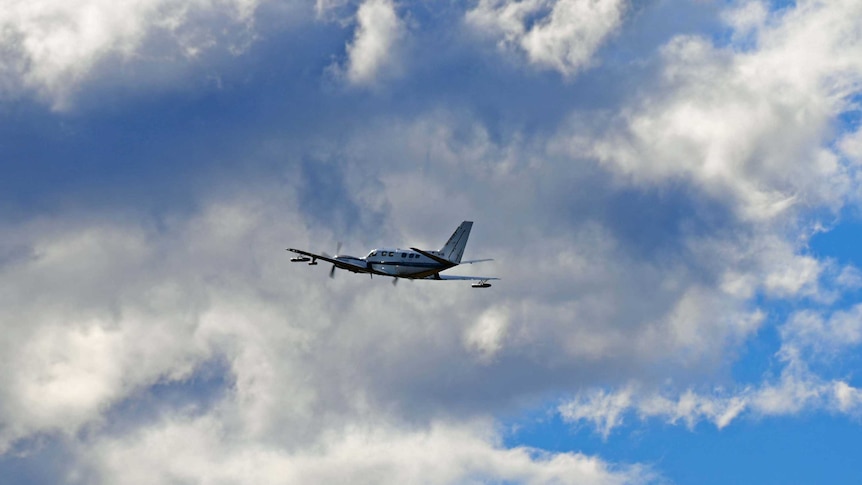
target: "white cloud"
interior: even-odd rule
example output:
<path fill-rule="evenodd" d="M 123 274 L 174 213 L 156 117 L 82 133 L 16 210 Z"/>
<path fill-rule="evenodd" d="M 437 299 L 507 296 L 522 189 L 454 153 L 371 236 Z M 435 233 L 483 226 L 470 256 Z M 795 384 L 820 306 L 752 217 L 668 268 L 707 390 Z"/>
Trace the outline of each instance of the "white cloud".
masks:
<path fill-rule="evenodd" d="M 105 483 L 168 482 L 185 474 L 229 481 L 261 465 L 259 482 L 282 479 L 293 472 L 298 480 L 356 475 L 391 482 L 427 475 L 442 484 L 480 477 L 536 483 L 571 480 L 599 483 L 631 483 L 641 476 L 577 454 L 546 455 L 534 450 L 502 448 L 493 433 L 463 426 L 460 420 L 487 413 L 479 410 L 453 414 L 441 432 L 430 416 L 449 404 L 463 407 L 461 395 L 481 375 L 449 381 L 460 370 L 492 365 L 506 338 L 508 310 L 479 304 L 460 287 L 424 282 L 399 285 L 396 301 L 389 281 L 360 282 L 345 274 L 334 280 L 303 265 L 290 265 L 282 249 L 286 242 L 305 247 L 333 237 L 307 229 L 301 218 L 283 207 L 295 207 L 293 192 L 280 187 L 262 200 L 255 197 L 212 201 L 188 219 L 167 219 L 158 228 L 129 223 L 92 222 L 89 218 L 45 218 L 4 227 L 5 242 L 28 249 L 0 267 L 3 334 L 0 340 L 4 364 L 0 370 L 0 445 L 4 451 L 30 436 L 60 434 L 89 457 Z M 226 394 L 200 415 L 157 402 L 176 418 L 167 423 L 139 422 L 124 415 L 148 404 L 125 406 L 155 384 L 190 385 L 198 368 L 215 358 L 226 362 Z M 396 424 L 401 420 L 430 423 L 431 431 L 411 431 Z M 440 300 L 461 310 L 449 319 L 439 319 Z M 123 469 L 125 453 L 138 455 L 140 468 Z M 381 462 L 372 466 L 360 457 L 378 450 Z M 366 287 L 360 294 L 343 290 L 356 283 Z M 84 428 L 89 429 L 87 443 L 75 439 Z M 351 426 L 369 421 L 375 423 L 353 432 Z M 472 350 L 478 351 L 481 363 L 475 364 Z M 111 425 L 127 419 L 133 424 Z"/>
<path fill-rule="evenodd" d="M 862 271 L 851 265 L 843 267 L 838 275 L 835 279 L 836 284 L 843 288 L 852 290 L 862 288 Z"/>
<path fill-rule="evenodd" d="M 769 8 L 764 2 L 757 0 L 747 0 L 739 3 L 735 8 L 731 8 L 725 11 L 722 15 L 726 23 L 733 27 L 734 40 L 737 41 L 743 40 L 746 36 L 758 32 L 756 31 L 768 22 L 769 18 Z"/>
<path fill-rule="evenodd" d="M 578 393 L 573 399 L 559 406 L 558 411 L 564 420 L 574 424 L 591 423 L 606 439 L 616 427 L 623 425 L 626 416 L 636 416 L 643 422 L 653 419 L 659 419 L 669 424 L 684 423 L 690 430 L 703 421 L 712 423 L 719 429 L 725 428 L 735 420 L 744 416 L 761 417 L 796 415 L 805 411 L 825 411 L 857 416 L 862 410 L 862 391 L 841 380 L 824 381 L 796 365 L 788 365 L 777 382 L 764 382 L 758 387 L 747 387 L 731 391 L 719 388 L 709 393 L 698 393 L 690 389 L 680 392 L 663 392 L 645 389 L 636 385 L 630 385 L 614 391 L 595 390 Z"/>
<path fill-rule="evenodd" d="M 438 113 L 411 123 L 386 120 L 358 132 L 345 151 L 357 157 L 356 169 L 347 171 L 353 181 L 368 173 L 363 160 L 376 160 L 382 177 L 362 192 L 373 192 L 393 225 L 402 229 L 405 238 L 438 245 L 439 227 L 450 227 L 452 211 L 477 219 L 477 233 L 488 237 L 476 257 L 488 256 L 507 262 L 491 273 L 504 278 L 494 291 L 505 294 L 508 315 L 505 326 L 473 323 L 464 334 L 467 347 L 494 363 L 525 355 L 545 365 L 599 364 L 648 367 L 669 358 L 686 369 L 719 364 L 726 352 L 756 333 L 766 314 L 747 303 L 758 291 L 775 298 L 820 296 L 823 273 L 820 262 L 800 253 L 802 245 L 767 227 L 751 227 L 734 221 L 731 226 L 667 235 L 668 228 L 643 222 L 632 235 L 614 226 L 615 218 L 641 214 L 645 207 L 625 207 L 624 213 L 594 215 L 589 209 L 609 203 L 602 196 L 620 189 L 611 183 L 596 181 L 596 167 L 560 160 L 537 139 L 525 145 L 517 135 L 507 142 L 495 143 L 482 128 L 465 121 L 455 113 Z M 656 234 L 664 246 L 654 254 L 638 254 L 641 239 Z M 434 162 L 419 171 L 403 167 L 403 160 L 422 160 L 430 155 Z M 545 216 L 577 204 L 582 213 Z M 687 219 L 672 222 L 687 225 Z M 598 196 L 594 201 L 584 193 Z"/>
<path fill-rule="evenodd" d="M 27 223 L 3 222 L 4 246 L 25 248 L 0 261 L 0 446 L 61 432 L 106 483 L 176 481 L 197 477 L 214 482 L 325 481 L 489 481 L 620 483 L 642 480 L 640 470 L 616 468 L 597 458 L 504 447 L 490 422 L 496 413 L 516 409 L 545 395 L 588 388 L 560 410 L 568 420 L 591 423 L 606 437 L 632 415 L 694 426 L 705 420 L 723 428 L 743 416 L 784 415 L 817 408 L 850 414 L 858 412 L 861 392 L 844 379 L 821 378 L 799 367 L 793 349 L 844 349 L 858 341 L 854 309 L 846 315 L 800 314 L 784 328 L 787 370 L 777 380 L 735 390 L 652 392 L 645 383 L 674 378 L 697 379 L 721 370 L 768 319 L 753 297 L 826 302 L 822 286 L 857 284 L 853 271 L 833 275 L 829 264 L 804 254 L 805 228 L 792 216 L 799 205 L 838 207 L 854 185 L 843 161 L 824 145 L 823 129 L 841 108 L 852 70 L 838 72 L 839 88 L 824 95 L 819 82 L 782 82 L 769 73 L 746 73 L 762 55 L 783 50 L 782 25 L 755 12 L 735 20 L 758 36 L 760 49 L 737 52 L 691 37 L 679 38 L 665 49 L 667 83 L 655 97 L 646 90 L 640 104 L 574 142 L 569 130 L 556 137 L 483 125 L 468 107 L 437 107 L 430 113 L 363 117 L 361 126 L 316 133 L 311 141 L 288 136 L 277 122 L 271 139 L 242 141 L 243 161 L 255 159 L 254 145 L 279 154 L 290 174 L 265 174 L 276 185 L 236 183 L 226 190 L 218 184 L 190 217 L 170 214 L 153 226 L 127 217 L 63 213 Z M 388 242 L 437 247 L 463 217 L 477 220 L 469 252 L 498 261 L 474 270 L 504 278 L 487 293 L 454 283 L 404 282 L 394 289 L 388 282 L 344 273 L 329 281 L 325 270 L 287 264 L 284 246 L 331 250 L 341 238 L 351 253 Z M 623 13 L 611 11 L 593 26 L 562 22 L 587 2 L 483 2 L 470 15 L 487 14 L 535 63 L 571 74 L 583 69 Z M 375 83 L 395 67 L 405 24 L 393 2 L 369 0 L 360 7 L 345 73 L 358 83 Z M 156 383 L 193 390 L 196 371 L 216 358 L 225 363 L 224 396 L 192 413 L 158 401 L 156 418 L 135 423 L 127 414 Z M 332 161 L 339 200 L 323 213 L 301 205 L 302 179 L 292 161 L 310 155 Z M 333 235 L 337 221 L 350 219 L 348 234 Z M 319 9 L 339 8 L 344 3 L 319 1 Z M 828 7 L 807 7 L 814 18 Z M 808 21 L 788 14 L 786 24 Z M 846 137 L 846 157 L 856 148 Z M 579 34 L 590 42 L 572 44 Z"/>
<path fill-rule="evenodd" d="M 862 127 L 853 132 L 847 134 L 840 139 L 838 143 L 838 146 L 843 156 L 847 158 L 852 165 L 858 168 L 858 166 L 862 165 Z M 857 182 L 858 180 L 858 171 L 857 173 Z"/>
<path fill-rule="evenodd" d="M 156 253 L 146 244 L 140 231 L 100 226 L 78 230 L 56 227 L 46 221 L 37 221 L 13 231 L 4 227 L 6 237 L 30 248 L 25 259 L 3 267 L 0 276 L 5 282 L 0 293 L 4 336 L 0 341 L 5 363 L 1 377 L 4 404 L 0 409 L 0 419 L 5 425 L 0 436 L 0 451 L 12 442 L 33 432 L 59 430 L 70 433 L 99 416 L 102 410 L 138 386 L 152 383 L 162 377 L 178 378 L 188 373 L 191 364 L 207 351 L 186 340 L 194 324 L 183 314 L 199 302 L 195 291 L 184 289 L 184 275 L 179 275 L 172 281 L 157 281 L 151 286 L 127 279 L 123 275 L 143 275 Z M 129 296 L 135 301 L 122 304 Z"/>
<path fill-rule="evenodd" d="M 348 59 L 344 74 L 349 82 L 355 85 L 372 86 L 383 77 L 394 75 L 398 73 L 401 44 L 406 37 L 406 27 L 403 20 L 399 18 L 395 3 L 391 0 L 365 0 L 360 6 L 356 14 L 356 28 L 353 40 L 347 46 Z"/>
<path fill-rule="evenodd" d="M 633 383 L 612 391 L 597 389 L 580 392 L 571 400 L 559 406 L 558 411 L 565 420 L 573 423 L 590 422 L 606 439 L 615 428 L 622 425 L 626 416 L 637 415 L 641 420 L 660 419 L 673 425 L 682 420 L 690 429 L 704 421 L 711 422 L 720 430 L 741 416 L 763 417 L 796 415 L 808 411 L 823 411 L 858 416 L 862 410 L 862 390 L 851 385 L 844 379 L 830 379 L 822 377 L 809 368 L 810 362 L 838 359 L 843 352 L 862 344 L 862 305 L 857 305 L 847 311 L 837 311 L 827 319 L 809 310 L 794 313 L 780 329 L 781 346 L 776 355 L 783 368 L 777 380 L 767 379 L 757 385 L 728 389 L 717 388 L 708 393 L 699 393 L 689 389 L 679 392 L 664 392 Z"/>
<path fill-rule="evenodd" d="M 853 413 L 857 415 L 862 411 L 862 389 L 852 387 L 844 382 L 838 382 L 834 384 L 833 392 L 837 401 L 837 407 L 840 412 L 847 413 Z"/>
<path fill-rule="evenodd" d="M 208 31 L 206 26 L 195 25 L 196 16 L 204 14 L 222 14 L 232 23 L 244 26 L 251 22 L 258 0 L 142 0 L 130 2 L 116 2 L 108 0 L 86 0 L 75 2 L 56 0 L 36 0 L 6 4 L 0 13 L 0 42 L 5 46 L 0 61 L 0 95 L 17 96 L 23 90 L 36 92 L 58 109 L 68 108 L 75 93 L 82 83 L 91 79 L 99 63 L 112 58 L 120 64 L 137 60 L 144 56 L 192 58 L 211 46 L 221 33 Z M 147 52 L 144 46 L 150 36 L 168 36 L 170 48 Z"/>
<path fill-rule="evenodd" d="M 328 12 L 339 9 L 347 5 L 351 0 L 315 0 L 315 10 L 319 18 L 320 17 L 325 17 Z"/>
<path fill-rule="evenodd" d="M 441 423 L 422 429 L 400 429 L 387 426 L 353 426 L 325 433 L 313 446 L 294 451 L 231 439 L 219 420 L 206 417 L 192 420 L 168 421 L 139 434 L 120 439 L 106 439 L 98 442 L 90 456 L 90 465 L 101 483 L 126 484 L 149 483 L 171 483 L 188 480 L 210 483 L 397 483 L 417 483 L 440 484 L 507 481 L 529 484 L 561 483 L 604 484 L 645 483 L 653 478 L 652 473 L 644 467 L 613 467 L 597 459 L 574 453 L 547 453 L 527 448 L 503 448 L 489 425 L 478 423 L 455 426 Z"/>
<path fill-rule="evenodd" d="M 781 329 L 781 334 L 783 341 L 782 352 L 786 358 L 799 358 L 802 352 L 808 352 L 809 358 L 832 359 L 836 358 L 844 351 L 862 343 L 862 304 L 858 304 L 845 311 L 837 311 L 831 314 L 826 318 L 821 314 L 813 310 L 805 310 L 793 314 Z"/>
<path fill-rule="evenodd" d="M 569 422 L 588 421 L 607 438 L 613 429 L 623 424 L 623 415 L 631 407 L 633 395 L 630 389 L 622 389 L 619 391 L 610 393 L 602 390 L 594 390 L 579 396 L 569 403 L 562 405 L 559 409 L 560 415 Z"/>
<path fill-rule="evenodd" d="M 597 49 L 605 42 L 606 38 L 619 28 L 626 6 L 625 0 L 480 0 L 479 4 L 466 14 L 466 22 L 478 30 L 502 37 L 500 44 L 502 48 L 517 47 L 526 54 L 530 62 L 544 68 L 553 69 L 567 76 L 572 76 L 589 66 Z"/>
<path fill-rule="evenodd" d="M 719 48 L 701 36 L 680 36 L 663 47 L 664 84 L 659 91 L 648 90 L 631 109 L 624 110 L 604 131 L 576 134 L 563 143 L 574 155 L 595 157 L 630 183 L 649 186 L 680 180 L 690 181 L 710 196 L 735 200 L 739 215 L 749 220 L 764 221 L 780 216 L 793 207 L 839 207 L 850 193 L 853 167 L 847 166 L 828 145 L 832 141 L 831 122 L 850 105 L 848 98 L 862 83 L 862 45 L 855 20 L 862 12 L 859 2 L 801 2 L 797 8 L 784 11 L 775 19 L 752 13 L 730 17 L 739 25 L 756 31 L 754 46 L 739 50 Z"/>
<path fill-rule="evenodd" d="M 466 346 L 477 353 L 480 360 L 484 362 L 488 362 L 492 360 L 497 353 L 502 349 L 509 324 L 509 317 L 507 309 L 503 308 L 491 308 L 483 313 L 472 327 L 465 332 L 464 339 Z"/>
<path fill-rule="evenodd" d="M 404 282 L 395 291 L 389 283 L 342 273 L 333 281 L 322 271 L 288 263 L 282 247 L 328 248 L 335 237 L 322 225 L 308 225 L 296 203 L 299 186 L 255 188 L 244 187 L 239 196 L 209 200 L 189 218 L 167 218 L 157 228 L 134 223 L 94 222 L 69 215 L 4 226 L 5 242 L 27 248 L 23 257 L 0 267 L 0 295 L 4 333 L 0 340 L 4 357 L 1 416 L 3 445 L 41 433 L 74 435 L 85 426 L 99 428 L 113 409 L 159 382 L 183 385 L 205 361 L 225 360 L 231 389 L 200 421 L 227 427 L 225 441 L 198 462 L 227 481 L 244 460 L 225 469 L 211 466 L 240 441 L 248 443 L 255 461 L 276 454 L 278 466 L 292 466 L 299 450 L 311 450 L 324 434 L 366 421 L 435 423 L 442 412 L 452 428 L 464 420 L 488 416 L 534 394 L 607 378 L 607 373 L 634 377 L 671 362 L 689 370 L 720 361 L 725 350 L 757 329 L 759 316 L 748 316 L 736 296 L 696 283 L 684 259 L 662 267 L 632 254 L 623 240 L 597 221 L 548 236 L 543 222 L 511 244 L 511 212 L 502 220 L 485 211 L 475 226 L 471 251 L 506 261 L 494 293 L 479 293 L 456 283 Z M 470 185 L 463 204 L 477 204 L 496 187 L 545 185 L 562 179 L 557 171 L 534 171 L 518 162 L 501 171 L 490 163 L 512 147 L 501 148 L 482 137 L 462 145 L 448 138 L 459 126 L 424 121 L 415 126 L 433 127 L 430 140 L 449 149 L 419 185 L 428 193 L 443 193 L 447 179 Z M 391 213 L 396 239 L 440 245 L 456 223 L 447 204 L 425 207 L 433 216 L 417 220 L 401 183 L 411 174 L 385 168 L 410 150 L 393 150 L 378 159 L 376 151 L 347 150 L 359 159 L 344 162 L 348 197 L 363 197 L 378 180 L 351 176 L 366 172 L 365 157 L 377 158 L 389 178 L 376 195 Z M 562 470 L 579 469 L 582 462 L 564 454 L 540 461 L 526 451 L 536 472 L 488 471 L 492 478 L 542 482 Z M 137 449 L 159 428 L 148 422 L 132 435 L 93 435 L 109 444 L 92 452 L 108 460 L 105 473 L 112 477 L 111 450 Z M 169 427 L 174 441 L 194 444 L 198 417 L 181 418 Z M 389 139 L 423 148 L 415 136 L 390 131 Z M 556 258 L 531 259 L 529 251 L 538 246 Z M 483 437 L 489 455 L 510 453 Z M 722 268 L 728 256 L 711 248 L 714 265 Z M 548 201 L 534 200 L 520 209 L 534 213 Z M 148 471 L 170 475 L 176 462 Z M 361 132 L 354 143 L 384 139 Z M 454 478 L 475 476 L 473 464 Z M 395 441 L 421 435 L 398 431 Z M 729 265 L 742 272 L 744 258 Z M 454 311 L 441 315 L 441 300 Z M 512 374 L 512 364 L 530 372 Z M 50 394 L 52 399 L 36 403 L 37 396 Z M 405 471 L 391 468 L 396 480 Z M 430 228 L 428 220 L 447 222 Z M 516 197 L 505 204 L 524 202 Z"/>

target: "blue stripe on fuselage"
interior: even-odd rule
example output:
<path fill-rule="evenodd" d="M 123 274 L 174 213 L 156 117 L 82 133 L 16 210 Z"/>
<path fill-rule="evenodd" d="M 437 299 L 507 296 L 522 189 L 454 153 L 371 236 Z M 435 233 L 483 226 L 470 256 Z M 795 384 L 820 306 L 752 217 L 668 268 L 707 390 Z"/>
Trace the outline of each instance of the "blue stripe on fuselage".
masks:
<path fill-rule="evenodd" d="M 418 261 L 410 262 L 402 260 L 395 261 L 378 260 L 369 262 L 369 270 L 375 274 L 390 276 L 406 277 L 407 278 L 416 277 L 420 278 L 432 275 L 448 268 L 435 262 L 420 262 Z"/>

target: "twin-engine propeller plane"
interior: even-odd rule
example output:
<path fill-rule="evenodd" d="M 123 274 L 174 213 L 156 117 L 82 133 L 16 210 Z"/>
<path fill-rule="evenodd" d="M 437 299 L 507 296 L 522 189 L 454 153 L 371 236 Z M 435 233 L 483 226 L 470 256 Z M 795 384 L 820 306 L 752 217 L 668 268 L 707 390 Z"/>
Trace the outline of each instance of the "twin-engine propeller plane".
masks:
<path fill-rule="evenodd" d="M 413 247 L 409 249 L 383 248 L 374 249 L 363 258 L 337 254 L 334 258 L 324 254 L 316 254 L 297 249 L 290 248 L 286 249 L 299 255 L 290 259 L 294 262 L 305 262 L 311 265 L 317 265 L 319 259 L 331 263 L 330 278 L 334 277 L 335 269 L 339 268 L 353 272 L 393 277 L 393 284 L 397 283 L 398 278 L 433 280 L 460 280 L 477 281 L 470 286 L 477 288 L 486 288 L 491 286 L 488 280 L 496 280 L 500 278 L 488 277 L 445 275 L 439 274 L 443 271 L 462 264 L 469 264 L 492 260 L 486 259 L 462 261 L 462 256 L 466 246 L 473 222 L 465 220 L 455 231 L 440 251 L 424 250 Z M 341 250 L 339 243 L 336 253 Z"/>

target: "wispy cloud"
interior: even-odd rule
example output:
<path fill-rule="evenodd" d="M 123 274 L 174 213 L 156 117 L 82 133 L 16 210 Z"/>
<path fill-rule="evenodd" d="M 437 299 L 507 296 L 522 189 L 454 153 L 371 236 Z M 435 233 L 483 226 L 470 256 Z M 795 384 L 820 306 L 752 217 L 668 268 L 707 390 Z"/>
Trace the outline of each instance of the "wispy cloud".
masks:
<path fill-rule="evenodd" d="M 637 418 L 643 423 L 655 418 L 669 424 L 683 423 L 690 429 L 702 422 L 708 422 L 721 429 L 746 416 L 756 418 L 797 415 L 804 412 L 824 412 L 843 413 L 856 417 L 862 410 L 860 398 L 862 391 L 842 380 L 824 380 L 797 365 L 787 367 L 776 381 L 732 391 L 720 389 L 710 392 L 700 392 L 690 389 L 680 392 L 660 392 L 629 386 L 614 390 L 593 390 L 580 393 L 573 399 L 561 405 L 558 410 L 563 419 L 573 424 L 589 423 L 607 439 L 614 430 L 626 424 L 626 418 Z"/>
<path fill-rule="evenodd" d="M 568 77 L 573 76 L 590 65 L 598 48 L 620 27 L 628 4 L 625 0 L 482 0 L 466 14 L 467 24 L 478 30 L 500 38 L 499 46 L 506 52 L 512 49 L 527 56 L 530 63 L 542 68 L 555 70 Z"/>
<path fill-rule="evenodd" d="M 777 363 L 781 368 L 779 378 L 765 378 L 762 382 L 731 389 L 717 388 L 709 392 L 701 392 L 690 388 L 680 391 L 651 389 L 643 385 L 632 384 L 613 390 L 595 389 L 579 393 L 571 400 L 559 406 L 558 411 L 563 418 L 572 423 L 589 423 L 606 438 L 617 428 L 625 424 L 625 417 L 636 417 L 643 421 L 658 419 L 673 424 L 681 422 L 691 429 L 701 422 L 708 422 L 720 429 L 745 416 L 759 418 L 763 417 L 796 415 L 805 412 L 822 412 L 841 413 L 856 417 L 862 412 L 862 389 L 853 386 L 845 378 L 826 378 L 810 369 L 815 365 L 823 371 L 845 352 L 857 347 L 860 343 L 860 304 L 847 311 L 837 310 L 827 318 L 809 309 L 792 314 L 780 328 L 781 346 L 775 355 Z"/>

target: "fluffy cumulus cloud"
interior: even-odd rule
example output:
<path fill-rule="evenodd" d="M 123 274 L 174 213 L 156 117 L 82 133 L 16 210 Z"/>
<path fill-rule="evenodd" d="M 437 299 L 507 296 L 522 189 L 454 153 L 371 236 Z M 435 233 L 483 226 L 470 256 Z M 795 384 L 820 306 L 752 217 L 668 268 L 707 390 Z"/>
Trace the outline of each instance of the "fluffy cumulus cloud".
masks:
<path fill-rule="evenodd" d="M 441 372 L 468 372 L 476 360 L 462 339 L 475 341 L 486 364 L 498 345 L 505 324 L 505 312 L 489 310 L 481 314 L 456 288 L 400 288 L 396 302 L 389 282 L 379 282 L 358 296 L 333 300 L 333 295 L 344 295 L 347 277 L 322 286 L 326 280 L 287 267 L 282 242 L 318 240 L 332 235 L 313 230 L 298 216 L 280 208 L 296 206 L 296 194 L 289 186 L 271 190 L 268 203 L 242 198 L 209 202 L 199 214 L 163 226 L 45 219 L 3 229 L 18 250 L 3 262 L 3 425 L 0 443 L 4 452 L 28 447 L 27 438 L 41 434 L 64 436 L 67 443 L 82 448 L 71 476 L 100 483 L 173 483 L 189 479 L 238 484 L 250 480 L 263 483 L 353 479 L 362 483 L 420 481 L 430 483 L 507 480 L 521 483 L 641 483 L 652 479 L 652 471 L 636 466 L 613 466 L 596 457 L 501 446 L 499 431 L 474 406 L 446 393 L 458 393 L 480 376 L 468 377 L 465 382 L 447 383 Z M 437 319 L 439 298 L 462 307 L 464 313 L 447 321 Z M 140 399 L 158 389 L 174 386 L 184 399 Z M 207 384 L 204 371 L 210 362 L 225 362 L 214 384 Z M 220 389 L 206 402 L 193 390 L 201 379 L 206 384 Z M 443 402 L 474 408 L 466 413 L 438 413 Z"/>
<path fill-rule="evenodd" d="M 53 145 L 86 151 L 74 160 L 129 152 L 129 172 L 106 162 L 89 178 L 45 164 L 46 178 L 66 184 L 33 190 L 0 226 L 0 471 L 15 455 L 39 457 L 45 440 L 67 449 L 70 463 L 53 481 L 97 483 L 403 482 L 634 483 L 654 481 L 662 471 L 571 451 L 550 452 L 508 443 L 499 418 L 537 409 L 567 395 L 555 411 L 571 424 L 589 423 L 607 438 L 632 418 L 725 428 L 745 416 L 791 415 L 814 409 L 855 416 L 862 410 L 862 390 L 831 365 L 861 344 L 860 307 L 845 303 L 862 285 L 857 267 L 809 252 L 807 242 L 840 210 L 858 203 L 859 127 L 838 121 L 852 111 L 862 75 L 858 1 L 806 2 L 773 13 L 764 2 L 741 2 L 721 16 L 731 36 L 681 34 L 639 53 L 645 62 L 617 68 L 643 77 L 636 92 L 593 62 L 611 34 L 626 44 L 626 2 L 609 0 L 493 1 L 436 9 L 412 2 L 318 0 L 317 22 L 305 27 L 322 46 L 245 45 L 243 49 L 278 68 L 247 72 L 232 93 L 198 111 L 173 113 L 172 125 L 141 128 L 139 120 L 163 120 L 159 105 L 129 107 L 135 133 L 145 132 L 145 163 L 136 162 L 121 135 L 123 117 L 91 120 L 41 113 L 64 127 L 60 135 L 33 136 L 21 158 L 40 156 Z M 100 82 L 99 62 L 160 51 L 159 34 L 168 34 L 170 51 L 190 60 L 230 26 L 249 25 L 259 2 L 152 1 L 128 4 L 20 2 L 0 13 L 4 88 L 37 90 L 55 107 L 64 105 L 75 86 Z M 487 291 L 459 283 L 390 281 L 291 263 L 285 246 L 329 252 L 344 240 L 343 252 L 356 254 L 384 244 L 437 248 L 464 218 L 476 221 L 465 257 L 496 259 L 459 272 L 502 277 Z M 767 355 L 771 374 L 753 382 L 726 382 L 733 360 L 770 325 L 780 341 Z M 537 66 L 559 71 L 569 79 L 498 70 L 499 53 L 484 50 L 452 20 L 463 19 Z M 3 119 L 0 147 L 45 124 Z M 347 82 L 376 89 L 331 90 L 325 76 L 331 60 Z M 426 54 L 421 81 L 399 67 L 412 51 Z M 559 113 L 540 123 L 519 114 L 528 104 Z M 518 95 L 497 97 L 497 85 L 529 88 L 526 105 Z M 587 90 L 607 85 L 609 93 L 571 93 L 574 74 Z M 153 169 L 155 158 L 177 162 L 168 172 Z M 775 302 L 794 308 L 785 319 L 772 313 Z M 429 49 L 408 41 L 409 36 L 440 42 Z M 98 131 L 98 150 L 79 141 Z M 113 181 L 135 181 L 118 197 Z M 394 74 L 404 76 L 397 86 L 379 82 Z"/>
<path fill-rule="evenodd" d="M 465 333 L 464 342 L 483 361 L 559 366 L 576 373 L 607 372 L 607 368 L 651 366 L 669 359 L 692 369 L 721 361 L 725 350 L 750 337 L 761 325 L 764 314 L 746 303 L 760 291 L 776 297 L 819 296 L 822 265 L 816 259 L 798 253 L 798 245 L 767 228 L 737 224 L 726 207 L 707 203 L 693 212 L 658 218 L 653 211 L 673 210 L 679 204 L 701 204 L 687 193 L 665 194 L 623 189 L 595 163 L 572 163 L 559 156 L 552 139 L 539 149 L 517 142 L 494 143 L 485 129 L 446 113 L 438 115 L 394 130 L 385 148 L 369 147 L 367 141 L 381 138 L 375 127 L 352 142 L 349 151 L 384 163 L 381 192 L 390 200 L 406 201 L 391 206 L 389 218 L 417 239 L 434 241 L 424 227 L 416 227 L 416 216 L 439 217 L 435 207 L 447 205 L 486 214 L 476 229 L 501 238 L 512 231 L 507 221 L 533 219 L 518 230 L 517 243 L 488 248 L 490 255 L 508 262 L 497 269 L 505 281 L 506 305 L 488 309 Z M 429 152 L 437 162 L 426 171 L 398 170 L 397 157 L 424 158 Z M 714 219 L 717 226 L 700 228 L 698 209 Z M 411 202 L 410 193 L 422 190 L 427 200 Z M 460 133 L 474 133 L 465 144 Z M 553 257 L 538 257 L 537 251 Z"/>
<path fill-rule="evenodd" d="M 347 62 L 343 73 L 349 82 L 356 85 L 372 85 L 382 77 L 391 76 L 397 73 L 399 50 L 406 36 L 406 27 L 404 21 L 400 18 L 393 0 L 367 0 L 360 5 L 356 14 L 356 28 L 353 40 L 347 46 Z"/>
<path fill-rule="evenodd" d="M 221 40 L 237 47 L 244 42 L 239 36 L 252 20 L 258 0 L 147 0 L 121 3 L 101 0 L 74 2 L 40 0 L 35 2 L 14 1 L 6 4 L 0 13 L 0 42 L 4 46 L 0 60 L 0 95 L 16 96 L 23 90 L 35 91 L 59 109 L 67 107 L 80 83 L 93 79 L 95 69 L 101 62 L 112 59 L 118 64 L 154 57 L 169 60 L 173 55 L 186 62 Z M 224 31 L 240 27 L 234 35 L 219 39 L 220 32 L 210 29 L 208 16 L 220 17 L 225 24 Z"/>
<path fill-rule="evenodd" d="M 210 348 L 195 336 L 198 316 L 208 297 L 192 273 L 166 271 L 173 256 L 148 243 L 147 229 L 136 226 L 102 224 L 70 226 L 42 219 L 16 228 L 4 227 L 4 232 L 21 251 L 3 265 L 4 288 L 0 297 L 4 303 L 3 322 L 8 332 L 3 341 L 5 370 L 4 381 L 3 431 L 0 445 L 5 449 L 20 438 L 36 432 L 58 431 L 72 435 L 85 424 L 98 420 L 102 412 L 142 386 L 189 377 L 200 360 L 210 358 Z"/>
<path fill-rule="evenodd" d="M 620 27 L 627 5 L 626 0 L 480 0 L 477 6 L 466 14 L 467 25 L 500 39 L 499 44 L 505 51 L 514 48 L 526 54 L 529 62 L 543 68 L 555 70 L 567 76 L 572 76 L 589 65 L 595 52 L 610 35 Z"/>
<path fill-rule="evenodd" d="M 752 14 L 766 8 L 758 2 L 748 2 L 728 18 L 734 31 L 753 31 L 754 46 L 717 46 L 702 36 L 679 36 L 664 46 L 664 77 L 658 89 L 642 96 L 635 105 L 619 114 L 602 132 L 572 139 L 570 146 L 574 153 L 587 153 L 607 164 L 611 169 L 638 184 L 661 184 L 670 180 L 689 179 L 707 193 L 736 200 L 738 212 L 748 218 L 766 220 L 794 207 L 838 206 L 851 193 L 859 164 L 848 164 L 831 146 L 835 118 L 852 107 L 852 96 L 862 83 L 862 63 L 859 25 L 852 20 L 861 7 L 853 2 L 817 2 L 811 1 L 769 17 Z"/>
<path fill-rule="evenodd" d="M 652 477 L 650 470 L 640 467 L 610 468 L 599 460 L 573 453 L 550 454 L 526 448 L 503 449 L 494 442 L 492 431 L 481 425 L 458 426 L 435 425 L 429 429 L 412 431 L 387 427 L 352 426 L 337 432 L 326 433 L 314 447 L 295 452 L 242 446 L 236 440 L 226 440 L 220 420 L 200 419 L 189 422 L 169 422 L 148 430 L 141 436 L 119 440 L 105 440 L 94 447 L 92 470 L 105 483 L 129 484 L 146 483 L 174 483 L 189 480 L 207 483 L 326 483 L 347 481 L 353 483 L 417 483 L 440 484 L 508 481 L 529 484 L 555 483 L 614 484 L 644 483 Z"/>
<path fill-rule="evenodd" d="M 798 216 L 816 207 L 835 210 L 856 199 L 859 162 L 852 157 L 855 133 L 835 133 L 835 119 L 856 108 L 853 99 L 862 81 L 858 24 L 849 19 L 862 12 L 854 2 L 809 2 L 770 15 L 762 2 L 747 2 L 724 15 L 737 35 L 729 46 L 717 46 L 703 37 L 677 37 L 664 48 L 664 77 L 659 87 L 607 124 L 608 128 L 595 138 L 572 137 L 563 142 L 574 153 L 590 153 L 628 183 L 640 186 L 660 186 L 684 180 L 710 195 L 729 201 L 740 227 L 755 227 L 757 247 L 729 245 L 717 254 L 741 256 L 751 247 L 745 266 L 728 265 L 719 280 L 721 290 L 746 299 L 759 292 L 774 298 L 811 299 L 825 305 L 822 311 L 809 310 L 792 314 L 780 328 L 781 344 L 773 359 L 781 378 L 750 385 L 704 393 L 689 389 L 664 391 L 633 385 L 584 391 L 560 407 L 561 416 L 575 423 L 591 423 L 606 436 L 623 422 L 624 416 L 657 417 L 691 426 L 706 419 L 721 428 L 743 414 L 762 416 L 792 414 L 813 408 L 858 415 L 858 390 L 842 377 L 824 377 L 811 369 L 859 343 L 857 307 L 846 310 L 830 306 L 836 291 L 854 291 L 856 267 L 831 268 L 831 264 L 800 253 L 813 229 L 800 223 Z M 798 233 L 796 242 L 785 235 L 789 224 Z M 749 272 L 753 261 L 759 268 Z"/>

